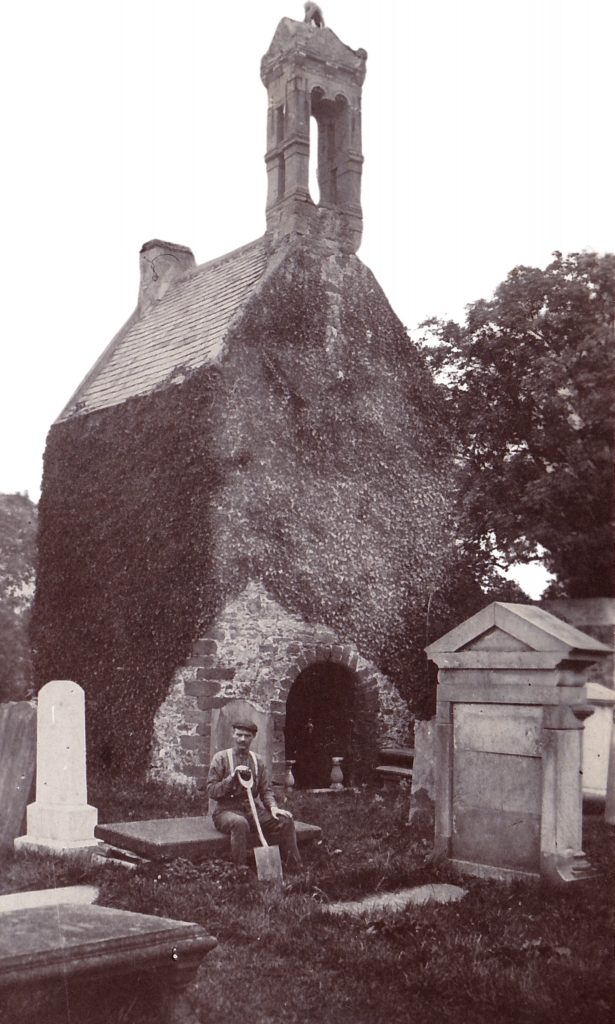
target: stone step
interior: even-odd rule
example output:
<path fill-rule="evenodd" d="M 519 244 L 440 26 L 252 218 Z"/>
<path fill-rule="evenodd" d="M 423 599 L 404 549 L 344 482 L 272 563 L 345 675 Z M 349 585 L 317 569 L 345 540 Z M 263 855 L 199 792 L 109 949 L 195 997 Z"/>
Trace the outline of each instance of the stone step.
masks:
<path fill-rule="evenodd" d="M 415 749 L 407 747 L 381 747 L 378 751 L 379 760 L 382 765 L 403 767 L 410 768 L 412 767 L 415 755 Z"/>
<path fill-rule="evenodd" d="M 95 836 L 110 846 L 134 853 L 142 857 L 153 860 L 165 860 L 182 857 L 222 856 L 230 852 L 230 839 L 215 828 L 210 816 L 191 817 L 122 822 L 97 825 L 95 829 Z M 295 820 L 297 839 L 300 844 L 318 839 L 321 835 L 321 828 Z M 254 845 L 258 845 L 258 838 L 254 835 Z"/>
<path fill-rule="evenodd" d="M 412 780 L 413 774 L 413 769 L 394 765 L 381 765 L 374 769 L 375 773 L 381 778 L 397 780 Z"/>

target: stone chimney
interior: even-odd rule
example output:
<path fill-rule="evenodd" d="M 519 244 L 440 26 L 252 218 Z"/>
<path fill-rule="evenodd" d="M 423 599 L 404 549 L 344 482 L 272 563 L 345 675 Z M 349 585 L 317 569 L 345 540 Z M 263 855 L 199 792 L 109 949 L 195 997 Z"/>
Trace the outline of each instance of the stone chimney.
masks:
<path fill-rule="evenodd" d="M 268 113 L 266 165 L 268 178 L 267 229 L 275 241 L 292 234 L 307 235 L 326 241 L 334 250 L 356 252 L 360 245 L 362 230 L 362 215 L 360 199 L 362 165 L 361 120 L 361 92 L 366 70 L 367 53 L 363 50 L 354 51 L 342 43 L 330 29 L 313 24 L 284 18 L 279 24 L 271 44 L 261 63 L 261 78 L 268 91 Z M 309 191 L 310 159 L 316 157 L 320 199 L 317 205 Z M 310 154 L 310 117 L 315 118 L 318 134 L 317 154 Z"/>
<path fill-rule="evenodd" d="M 139 257 L 140 265 L 140 282 L 138 304 L 139 311 L 142 312 L 158 301 L 162 299 L 170 286 L 185 276 L 196 267 L 194 255 L 188 247 L 155 239 L 147 242 L 141 248 Z"/>

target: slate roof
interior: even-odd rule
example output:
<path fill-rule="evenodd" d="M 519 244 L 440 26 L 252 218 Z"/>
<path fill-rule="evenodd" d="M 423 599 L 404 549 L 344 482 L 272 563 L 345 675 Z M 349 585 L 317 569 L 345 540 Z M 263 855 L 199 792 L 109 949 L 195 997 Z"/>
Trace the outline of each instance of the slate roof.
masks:
<path fill-rule="evenodd" d="M 183 381 L 185 370 L 193 370 L 215 361 L 221 352 L 224 339 L 232 320 L 262 275 L 266 262 L 265 242 L 262 238 L 224 256 L 199 266 L 171 288 L 160 301 L 156 302 L 140 315 L 136 312 L 113 340 L 79 387 L 60 416 L 62 420 L 119 404 L 132 397 L 145 395 L 161 387 Z"/>

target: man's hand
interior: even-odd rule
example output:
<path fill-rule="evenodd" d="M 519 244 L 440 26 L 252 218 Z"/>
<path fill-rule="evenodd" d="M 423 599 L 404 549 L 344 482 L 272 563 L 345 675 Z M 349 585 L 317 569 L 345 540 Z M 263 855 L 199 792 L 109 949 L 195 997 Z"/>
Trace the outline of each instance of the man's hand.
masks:
<path fill-rule="evenodd" d="M 292 818 L 292 814 L 288 811 L 284 809 L 280 808 L 276 806 L 272 806 L 270 809 L 272 817 L 276 820 L 280 817 Z"/>

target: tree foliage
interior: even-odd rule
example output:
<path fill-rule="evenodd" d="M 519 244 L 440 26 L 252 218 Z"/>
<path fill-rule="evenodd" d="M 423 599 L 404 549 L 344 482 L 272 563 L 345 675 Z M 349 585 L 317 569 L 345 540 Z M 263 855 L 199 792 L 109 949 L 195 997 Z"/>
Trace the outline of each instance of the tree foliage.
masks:
<path fill-rule="evenodd" d="M 545 270 L 522 266 L 513 269 L 489 301 L 480 300 L 468 306 L 465 325 L 435 320 L 425 322 L 424 348 L 445 389 L 451 428 L 457 444 L 461 506 L 466 531 L 480 548 L 498 548 L 507 564 L 541 556 L 546 567 L 557 577 L 552 592 L 573 597 L 607 596 L 615 591 L 611 540 L 615 283 L 615 254 L 557 253 Z"/>

